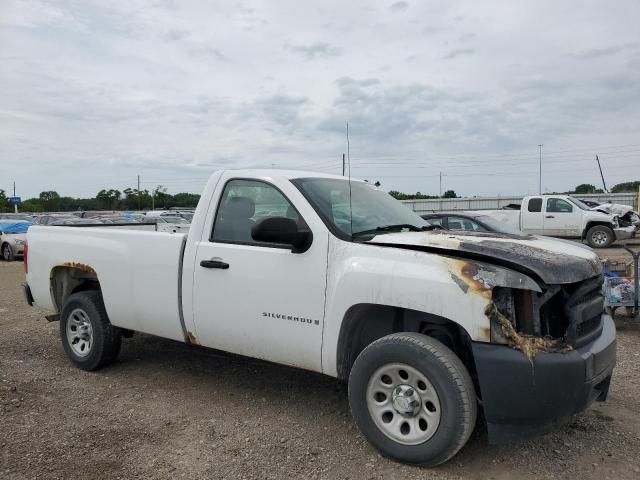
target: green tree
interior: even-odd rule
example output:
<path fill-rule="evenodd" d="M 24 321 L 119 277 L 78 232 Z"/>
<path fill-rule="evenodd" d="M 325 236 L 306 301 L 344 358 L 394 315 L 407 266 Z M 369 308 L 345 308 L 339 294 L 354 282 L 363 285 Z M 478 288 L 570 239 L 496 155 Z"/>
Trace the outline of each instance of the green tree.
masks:
<path fill-rule="evenodd" d="M 120 190 L 111 189 L 107 190 L 103 189 L 96 195 L 96 199 L 100 208 L 105 209 L 117 209 L 121 194 Z"/>
<path fill-rule="evenodd" d="M 0 212 L 5 212 L 10 211 L 10 205 L 7 197 L 4 190 L 0 189 Z"/>
<path fill-rule="evenodd" d="M 166 193 L 168 189 L 159 184 L 154 190 L 153 194 L 154 200 L 154 208 L 161 208 L 166 209 L 172 206 L 172 202 L 173 198 L 171 195 Z"/>
<path fill-rule="evenodd" d="M 22 202 L 22 204 L 20 208 L 22 212 L 42 212 L 45 210 L 43 205 L 38 198 L 32 198 L 26 200 Z"/>
<path fill-rule="evenodd" d="M 444 192 L 443 198 L 457 198 L 456 192 L 452 190 L 448 190 Z"/>
<path fill-rule="evenodd" d="M 626 182 L 617 184 L 611 188 L 611 193 L 638 192 L 640 185 L 640 181 L 634 181 L 630 182 Z"/>
<path fill-rule="evenodd" d="M 44 210 L 49 211 L 58 211 L 60 208 L 60 198 L 59 194 L 55 191 L 45 191 L 40 193 L 39 198 L 43 206 Z"/>
<path fill-rule="evenodd" d="M 414 194 L 407 194 L 394 190 L 388 192 L 390 195 L 398 200 L 404 200 L 425 199 L 429 199 L 438 198 L 437 196 L 422 194 L 421 192 L 417 192 Z"/>
<path fill-rule="evenodd" d="M 573 193 L 580 194 L 589 194 L 596 193 L 596 187 L 590 184 L 581 184 L 577 186 L 576 187 Z"/>
<path fill-rule="evenodd" d="M 184 208 L 195 208 L 200 200 L 200 194 L 184 193 L 179 193 L 173 196 L 174 206 Z"/>

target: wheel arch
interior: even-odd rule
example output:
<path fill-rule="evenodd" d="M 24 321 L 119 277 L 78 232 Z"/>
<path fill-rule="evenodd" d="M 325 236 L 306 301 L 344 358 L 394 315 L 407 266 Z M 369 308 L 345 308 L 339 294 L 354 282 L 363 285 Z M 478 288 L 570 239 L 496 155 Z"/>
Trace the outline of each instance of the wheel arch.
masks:
<path fill-rule="evenodd" d="M 421 333 L 436 339 L 451 349 L 461 360 L 471 375 L 475 378 L 475 365 L 472 352 L 470 336 L 462 326 L 447 318 L 426 312 L 400 307 L 378 304 L 362 303 L 351 306 L 344 315 L 339 334 L 336 357 L 337 377 L 342 381 L 346 381 L 356 358 L 365 347 L 376 340 L 392 333 L 407 332 Z"/>
<path fill-rule="evenodd" d="M 612 224 L 605 221 L 601 221 L 599 220 L 597 221 L 589 221 L 585 227 L 585 228 L 582 233 L 582 238 L 584 241 L 587 237 L 587 234 L 592 227 L 597 226 L 603 226 L 609 228 L 614 234 Z"/>
<path fill-rule="evenodd" d="M 66 263 L 52 269 L 50 275 L 50 289 L 52 300 L 58 314 L 60 313 L 65 302 L 69 296 L 77 292 L 87 290 L 101 290 L 97 273 L 93 268 L 87 265 L 75 263 Z"/>

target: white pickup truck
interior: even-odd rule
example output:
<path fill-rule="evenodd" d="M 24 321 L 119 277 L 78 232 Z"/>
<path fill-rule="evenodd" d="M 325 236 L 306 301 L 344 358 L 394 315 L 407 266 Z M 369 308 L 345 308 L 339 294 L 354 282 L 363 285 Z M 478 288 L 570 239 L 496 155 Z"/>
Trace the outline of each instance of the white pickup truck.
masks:
<path fill-rule="evenodd" d="M 616 353 L 615 326 L 603 312 L 601 266 L 596 255 L 588 248 L 551 239 L 492 233 L 452 233 L 434 228 L 389 195 L 363 182 L 306 172 L 244 170 L 217 172 L 211 177 L 199 203 L 188 235 L 102 228 L 32 227 L 27 234 L 25 295 L 28 302 L 51 311 L 48 320 L 59 320 L 62 344 L 70 360 L 83 370 L 94 370 L 114 362 L 123 340 L 136 331 L 319 372 L 348 382 L 349 401 L 354 420 L 366 438 L 386 456 L 413 464 L 436 465 L 451 459 L 468 440 L 481 405 L 492 443 L 543 431 L 607 396 Z"/>
<path fill-rule="evenodd" d="M 529 234 L 542 235 L 565 238 L 579 238 L 587 241 L 592 248 L 604 248 L 610 246 L 615 240 L 625 240 L 634 237 L 636 232 L 636 226 L 621 227 L 617 216 L 593 209 L 576 198 L 566 195 L 542 195 L 525 197 L 522 202 L 520 210 L 495 210 L 481 212 L 504 223 L 511 228 Z"/>

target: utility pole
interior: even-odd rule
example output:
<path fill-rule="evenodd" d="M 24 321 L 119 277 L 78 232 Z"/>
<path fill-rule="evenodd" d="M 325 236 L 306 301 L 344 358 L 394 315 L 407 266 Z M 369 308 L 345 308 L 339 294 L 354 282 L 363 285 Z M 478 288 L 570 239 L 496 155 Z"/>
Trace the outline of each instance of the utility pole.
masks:
<path fill-rule="evenodd" d="M 439 193 L 440 199 L 442 196 L 442 172 L 440 172 L 439 175 Z"/>
<path fill-rule="evenodd" d="M 138 210 L 141 210 L 141 206 L 140 187 L 140 175 L 138 175 L 137 178 L 137 183 L 138 201 Z"/>
<path fill-rule="evenodd" d="M 598 155 L 596 153 L 596 160 L 598 164 L 599 169 L 603 185 L 604 190 L 607 194 L 608 192 L 604 178 L 601 166 Z"/>
<path fill-rule="evenodd" d="M 345 155 L 343 152 L 342 157 L 342 175 L 345 176 L 345 165 L 346 167 L 345 160 Z"/>
<path fill-rule="evenodd" d="M 543 144 L 538 144 L 539 150 L 539 194 L 542 195 L 542 185 L 541 187 L 542 181 L 542 150 Z"/>
<path fill-rule="evenodd" d="M 13 185 L 13 197 L 16 197 L 16 185 L 14 180 Z M 17 203 L 14 203 L 14 213 L 18 214 L 18 207 Z"/>

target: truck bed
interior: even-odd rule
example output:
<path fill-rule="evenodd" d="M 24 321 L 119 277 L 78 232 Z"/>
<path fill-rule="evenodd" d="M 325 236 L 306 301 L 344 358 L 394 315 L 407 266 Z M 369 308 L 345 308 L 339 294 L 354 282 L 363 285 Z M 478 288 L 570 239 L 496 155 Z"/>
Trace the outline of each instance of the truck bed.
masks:
<path fill-rule="evenodd" d="M 107 228 L 48 227 L 34 226 L 29 229 L 27 237 L 29 248 L 29 270 L 27 278 L 37 305 L 50 310 L 57 310 L 49 290 L 51 274 L 57 268 L 72 268 L 95 273 L 100 283 L 107 312 L 113 325 L 177 340 L 184 340 L 180 319 L 179 293 L 181 264 L 186 235 L 177 233 L 166 233 L 151 231 Z"/>

